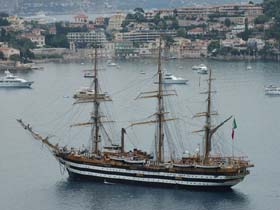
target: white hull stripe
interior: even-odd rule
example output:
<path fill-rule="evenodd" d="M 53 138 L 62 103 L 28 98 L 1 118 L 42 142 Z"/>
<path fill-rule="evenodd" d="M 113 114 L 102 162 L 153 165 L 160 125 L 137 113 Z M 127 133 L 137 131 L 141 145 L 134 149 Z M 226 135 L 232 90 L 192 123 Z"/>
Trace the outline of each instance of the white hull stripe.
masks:
<path fill-rule="evenodd" d="M 68 168 L 72 167 L 73 169 L 83 171 L 92 172 L 89 170 L 99 171 L 105 173 L 123 173 L 124 176 L 132 176 L 136 174 L 139 176 L 156 176 L 169 178 L 192 179 L 199 179 L 208 180 L 213 182 L 217 181 L 218 182 L 224 181 L 225 182 L 233 179 L 238 180 L 243 179 L 245 175 L 233 176 L 216 176 L 210 175 L 190 174 L 171 173 L 165 172 L 152 172 L 139 170 L 135 170 L 129 169 L 131 170 L 121 168 L 117 168 L 107 167 L 97 166 L 82 164 L 75 163 L 61 159 L 59 159 L 61 163 L 65 165 Z"/>
<path fill-rule="evenodd" d="M 104 178 L 104 180 L 108 179 L 117 180 L 131 181 L 148 183 L 165 184 L 175 185 L 190 186 L 194 186 L 205 187 L 209 186 L 214 187 L 230 187 L 239 183 L 240 181 L 241 180 L 228 181 L 224 183 L 205 182 L 201 182 L 193 181 L 194 182 L 188 181 L 175 180 L 163 179 L 151 178 L 135 177 L 118 175 L 106 174 L 93 172 L 83 171 L 67 167 L 67 169 L 71 172 L 75 174 L 83 175 L 91 177 Z"/>

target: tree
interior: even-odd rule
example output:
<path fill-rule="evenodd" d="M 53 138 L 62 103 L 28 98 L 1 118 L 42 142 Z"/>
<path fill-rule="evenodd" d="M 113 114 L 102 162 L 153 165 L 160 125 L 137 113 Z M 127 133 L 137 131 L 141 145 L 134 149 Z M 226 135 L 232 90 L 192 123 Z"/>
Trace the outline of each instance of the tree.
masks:
<path fill-rule="evenodd" d="M 135 8 L 134 11 L 136 13 L 140 13 L 144 14 L 145 13 L 143 9 L 144 8 Z"/>
<path fill-rule="evenodd" d="M 254 20 L 255 24 L 263 24 L 269 20 L 269 19 L 270 18 L 265 15 L 261 15 L 259 16 Z"/>
<path fill-rule="evenodd" d="M 220 47 L 220 41 L 218 40 L 216 41 L 212 41 L 208 46 L 208 52 L 211 53 L 215 50 L 218 50 Z"/>
<path fill-rule="evenodd" d="M 166 47 L 168 47 L 168 48 L 175 42 L 172 36 L 170 35 L 164 34 L 162 37 L 163 41 L 164 40 Z"/>
<path fill-rule="evenodd" d="M 181 28 L 177 30 L 177 36 L 180 37 L 185 37 L 186 35 L 186 30 L 183 28 Z"/>
<path fill-rule="evenodd" d="M 225 26 L 230 27 L 231 26 L 231 22 L 229 18 L 226 18 L 224 22 Z"/>
<path fill-rule="evenodd" d="M 11 24 L 8 22 L 9 21 L 3 18 L 0 18 L 0 26 L 7 26 Z"/>
<path fill-rule="evenodd" d="M 9 58 L 10 60 L 15 61 L 21 61 L 21 57 L 18 55 L 11 55 Z"/>
<path fill-rule="evenodd" d="M 1 50 L 0 52 L 0 58 L 2 61 L 5 57 L 3 52 Z"/>

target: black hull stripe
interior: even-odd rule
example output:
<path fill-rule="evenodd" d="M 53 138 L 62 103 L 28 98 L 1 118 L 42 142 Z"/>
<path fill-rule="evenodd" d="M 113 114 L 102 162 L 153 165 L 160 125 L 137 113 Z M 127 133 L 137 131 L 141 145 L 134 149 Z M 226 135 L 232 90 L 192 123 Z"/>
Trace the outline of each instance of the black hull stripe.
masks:
<path fill-rule="evenodd" d="M 223 183 L 233 181 L 238 179 L 240 178 L 232 179 L 225 179 L 227 180 L 221 179 L 213 179 L 187 178 L 182 178 L 176 179 L 176 177 L 174 176 L 167 176 L 149 175 L 144 175 L 144 174 L 140 176 L 136 174 L 130 173 L 131 174 L 126 173 L 116 172 L 104 171 L 91 169 L 79 168 L 81 167 L 67 166 L 70 168 L 81 171 L 86 172 L 90 172 L 102 174 L 111 175 L 119 175 L 129 177 L 136 177 L 147 178 L 162 179 L 167 180 L 165 179 L 172 180 L 188 181 L 195 182 L 199 182 L 218 183 Z"/>
<path fill-rule="evenodd" d="M 167 188 L 171 188 L 186 189 L 190 190 L 217 191 L 228 191 L 232 190 L 231 187 L 232 186 L 189 186 L 176 184 L 156 183 L 148 183 L 135 181 L 119 179 L 113 179 L 107 178 L 105 179 L 100 177 L 96 177 L 88 175 L 77 174 L 72 172 L 68 171 L 70 178 L 74 180 L 85 181 L 89 181 L 100 182 L 105 183 L 103 182 L 108 182 L 108 184 L 113 184 L 118 183 L 136 185 L 141 186 Z"/>

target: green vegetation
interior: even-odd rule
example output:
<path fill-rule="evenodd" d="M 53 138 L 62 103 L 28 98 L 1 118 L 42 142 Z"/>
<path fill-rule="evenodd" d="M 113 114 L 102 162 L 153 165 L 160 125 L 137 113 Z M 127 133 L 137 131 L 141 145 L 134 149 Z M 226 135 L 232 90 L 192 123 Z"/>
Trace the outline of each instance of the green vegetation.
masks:
<path fill-rule="evenodd" d="M 74 32 L 88 32 L 88 30 L 86 26 L 80 27 L 70 27 L 69 25 L 65 25 L 61 22 L 57 22 L 59 23 L 55 23 L 56 30 L 56 34 L 55 35 L 51 34 L 46 34 L 46 40 L 45 40 L 47 48 L 48 47 L 53 47 L 60 48 L 58 47 L 65 48 L 69 48 L 69 43 L 67 37 L 67 33 Z"/>
<path fill-rule="evenodd" d="M 8 26 L 11 24 L 4 18 L 0 17 L 0 26 Z"/>
<path fill-rule="evenodd" d="M 216 41 L 212 41 L 208 46 L 208 52 L 211 53 L 214 51 L 218 51 L 220 48 L 220 41 L 218 40 L 214 40 Z"/>
<path fill-rule="evenodd" d="M 0 53 L 0 60 L 2 60 L 6 57 L 4 57 L 4 54 L 1 50 Z"/>
<path fill-rule="evenodd" d="M 40 55 L 36 55 L 35 58 L 36 59 L 59 59 L 63 58 L 63 55 L 59 54 L 52 54 L 50 55 L 44 54 Z"/>
<path fill-rule="evenodd" d="M 133 14 L 131 13 L 127 14 L 126 18 L 123 22 L 122 24 L 123 30 L 122 32 L 124 32 L 128 30 L 127 27 L 130 23 L 135 23 L 133 22 L 140 23 L 149 23 L 152 30 L 167 30 L 167 29 L 171 30 L 175 30 L 179 29 L 179 26 L 177 18 L 176 19 L 177 14 L 176 9 L 173 16 L 166 16 L 162 18 L 161 18 L 159 13 L 154 16 L 153 19 L 149 20 L 145 18 L 144 13 L 145 13 L 143 9 L 141 8 L 135 8 Z"/>
<path fill-rule="evenodd" d="M 265 34 L 266 38 L 273 38 L 279 41 L 280 43 L 280 0 L 264 0 L 263 5 L 264 11 L 264 15 L 257 18 L 256 21 L 260 23 L 269 22 L 267 21 L 272 20 L 274 23 L 272 27 L 268 30 L 265 31 Z"/>
<path fill-rule="evenodd" d="M 35 44 L 33 43 L 28 39 L 19 37 L 19 34 L 11 32 L 8 32 L 4 29 L 2 29 L 0 35 L 0 42 L 7 42 L 9 46 L 20 50 L 20 60 L 25 63 L 25 62 L 29 62 L 29 59 L 33 59 L 34 58 L 34 54 L 29 50 L 35 48 Z"/>

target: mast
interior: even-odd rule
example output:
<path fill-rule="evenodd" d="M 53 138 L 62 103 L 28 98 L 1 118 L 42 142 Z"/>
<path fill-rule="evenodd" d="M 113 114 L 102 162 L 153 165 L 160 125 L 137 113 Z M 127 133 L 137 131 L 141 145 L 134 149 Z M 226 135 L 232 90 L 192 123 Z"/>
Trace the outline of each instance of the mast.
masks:
<path fill-rule="evenodd" d="M 212 72 L 210 68 L 209 70 L 208 87 L 207 107 L 206 114 L 206 118 L 205 133 L 205 137 L 204 154 L 204 163 L 207 163 L 209 158 L 209 154 L 211 150 L 211 136 L 213 136 L 209 134 L 211 134 L 211 100 L 212 86 L 211 85 L 212 81 Z"/>
<path fill-rule="evenodd" d="M 91 117 L 93 121 L 92 129 L 91 134 L 92 132 L 92 145 L 94 145 L 94 147 L 92 149 L 94 154 L 98 154 L 99 150 L 99 144 L 100 140 L 99 131 L 99 109 L 100 104 L 98 100 L 99 88 L 98 78 L 97 63 L 97 46 L 95 46 L 95 53 L 94 72 L 94 92 L 95 90 L 93 103 L 94 105 L 94 115 Z"/>
<path fill-rule="evenodd" d="M 158 146 L 157 150 L 158 150 L 157 158 L 157 162 L 160 163 L 164 161 L 164 142 L 163 124 L 164 116 L 163 97 L 162 95 L 163 91 L 162 77 L 161 62 L 161 56 L 162 48 L 161 50 L 162 39 L 160 38 L 159 48 L 158 63 L 158 92 L 157 96 L 158 100 L 158 111 L 157 116 L 158 120 L 158 137 L 157 135 L 158 141 Z"/>

